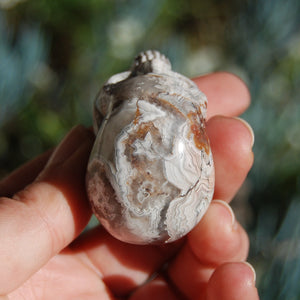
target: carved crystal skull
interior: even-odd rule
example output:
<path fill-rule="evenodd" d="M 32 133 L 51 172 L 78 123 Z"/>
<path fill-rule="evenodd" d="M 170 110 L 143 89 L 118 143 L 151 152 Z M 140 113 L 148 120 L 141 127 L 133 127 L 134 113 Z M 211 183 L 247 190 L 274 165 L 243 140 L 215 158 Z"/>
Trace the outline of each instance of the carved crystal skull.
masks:
<path fill-rule="evenodd" d="M 116 238 L 129 243 L 137 244 L 166 243 L 175 241 L 187 234 L 200 220 L 206 211 L 213 195 L 214 187 L 214 171 L 213 160 L 208 138 L 205 131 L 205 123 L 207 103 L 206 97 L 191 80 L 171 70 L 170 62 L 165 56 L 156 51 L 146 51 L 137 56 L 130 71 L 114 75 L 104 84 L 95 101 L 94 108 L 94 129 L 96 138 L 89 161 L 86 179 L 87 192 L 94 213 L 104 227 Z"/>

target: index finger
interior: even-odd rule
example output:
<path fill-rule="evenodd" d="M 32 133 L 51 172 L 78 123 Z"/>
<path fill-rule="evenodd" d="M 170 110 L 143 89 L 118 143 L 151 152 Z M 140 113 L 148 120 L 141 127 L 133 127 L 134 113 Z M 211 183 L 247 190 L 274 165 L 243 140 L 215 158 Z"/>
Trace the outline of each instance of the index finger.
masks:
<path fill-rule="evenodd" d="M 245 83 L 238 77 L 230 73 L 224 72 L 217 72 L 192 79 L 197 85 L 200 90 L 208 97 L 208 103 L 207 120 L 213 116 L 218 115 L 223 115 L 231 117 L 240 115 L 242 113 L 247 109 L 250 103 L 250 94 L 248 89 Z"/>

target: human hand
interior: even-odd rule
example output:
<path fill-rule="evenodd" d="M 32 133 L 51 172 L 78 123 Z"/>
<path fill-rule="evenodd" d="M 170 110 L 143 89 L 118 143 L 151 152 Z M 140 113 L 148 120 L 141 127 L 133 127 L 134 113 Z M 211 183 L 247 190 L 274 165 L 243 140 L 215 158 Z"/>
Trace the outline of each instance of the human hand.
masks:
<path fill-rule="evenodd" d="M 253 138 L 251 131 L 245 123 L 232 117 L 240 114 L 248 107 L 250 99 L 248 91 L 244 84 L 235 76 L 225 73 L 217 73 L 194 79 L 199 87 L 208 97 L 208 116 L 207 129 L 215 161 L 216 181 L 214 200 L 208 210 L 199 224 L 182 240 L 172 244 L 160 246 L 139 246 L 126 244 L 115 239 L 99 226 L 78 236 L 88 223 L 91 213 L 86 196 L 84 182 L 86 165 L 93 141 L 92 133 L 82 127 L 75 127 L 52 153 L 47 153 L 22 167 L 0 182 L 0 195 L 7 196 L 0 198 L 0 293 L 0 299 L 115 299 L 179 299 L 258 300 L 253 270 L 244 262 L 247 256 L 249 244 L 247 235 L 235 219 L 231 210 L 227 204 L 233 197 L 245 178 L 253 162 L 252 146 Z"/>

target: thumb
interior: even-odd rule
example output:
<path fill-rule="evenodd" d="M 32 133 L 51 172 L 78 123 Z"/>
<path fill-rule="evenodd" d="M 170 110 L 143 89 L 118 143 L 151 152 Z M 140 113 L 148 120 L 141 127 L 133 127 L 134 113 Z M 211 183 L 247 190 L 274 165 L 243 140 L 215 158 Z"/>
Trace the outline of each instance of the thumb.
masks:
<path fill-rule="evenodd" d="M 83 127 L 75 127 L 64 139 L 54 152 L 42 173 L 38 176 L 37 180 L 10 198 L 0 198 L 0 235 L 1 239 L 0 256 L 0 295 L 7 294 L 19 286 L 34 273 L 42 267 L 48 260 L 71 242 L 83 229 L 89 220 L 91 213 L 85 193 L 84 179 L 86 166 L 93 140 L 91 132 Z"/>

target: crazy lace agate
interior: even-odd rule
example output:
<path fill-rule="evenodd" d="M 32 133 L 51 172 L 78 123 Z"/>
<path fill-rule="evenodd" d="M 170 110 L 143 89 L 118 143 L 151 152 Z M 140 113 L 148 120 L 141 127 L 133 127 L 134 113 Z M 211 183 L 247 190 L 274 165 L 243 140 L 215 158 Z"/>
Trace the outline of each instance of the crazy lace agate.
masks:
<path fill-rule="evenodd" d="M 165 56 L 156 51 L 147 51 L 138 55 L 129 71 L 114 75 L 104 84 L 95 101 L 94 110 L 94 128 L 96 139 L 89 161 L 86 182 L 88 196 L 94 213 L 104 227 L 116 238 L 129 243 L 137 244 L 166 243 L 175 241 L 187 234 L 200 220 L 206 211 L 213 195 L 214 187 L 214 171 L 213 160 L 208 138 L 205 131 L 205 123 L 207 103 L 206 97 L 191 80 L 171 70 L 171 64 Z"/>

